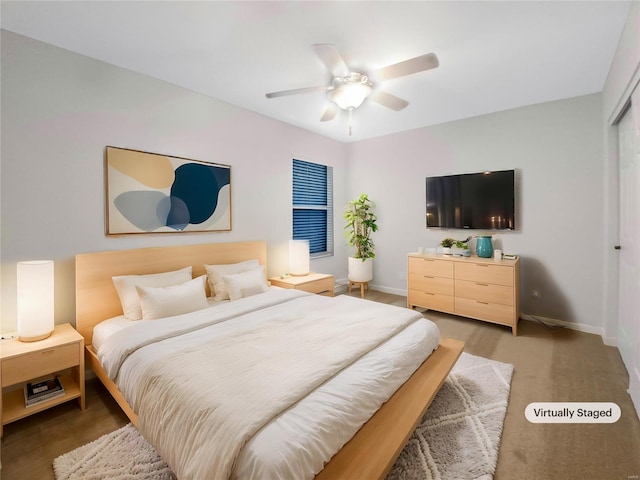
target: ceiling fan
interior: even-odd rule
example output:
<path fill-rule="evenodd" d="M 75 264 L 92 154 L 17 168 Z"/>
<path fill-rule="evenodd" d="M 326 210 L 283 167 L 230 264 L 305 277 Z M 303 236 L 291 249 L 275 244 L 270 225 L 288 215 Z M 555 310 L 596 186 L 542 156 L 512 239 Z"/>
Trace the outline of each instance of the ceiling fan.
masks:
<path fill-rule="evenodd" d="M 369 78 L 366 74 L 351 71 L 334 45 L 328 44 L 315 44 L 311 47 L 326 66 L 333 77 L 329 85 L 315 86 L 269 93 L 265 94 L 267 98 L 323 91 L 331 102 L 320 119 L 322 122 L 332 120 L 340 109 L 349 111 L 351 117 L 353 110 L 357 108 L 367 99 L 396 111 L 404 109 L 410 103 L 405 100 L 379 89 Z M 433 52 L 384 67 L 374 72 L 374 78 L 380 81 L 384 81 L 409 75 L 438 67 L 439 63 L 437 56 Z M 348 131 L 351 136 L 351 124 Z"/>

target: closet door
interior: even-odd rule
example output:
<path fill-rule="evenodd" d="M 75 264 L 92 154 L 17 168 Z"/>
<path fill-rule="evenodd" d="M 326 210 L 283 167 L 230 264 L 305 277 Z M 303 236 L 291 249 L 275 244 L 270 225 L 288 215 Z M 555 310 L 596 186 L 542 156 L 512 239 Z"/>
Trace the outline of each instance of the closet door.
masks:
<path fill-rule="evenodd" d="M 638 87 L 632 96 L 632 104 L 618 124 L 619 140 L 619 181 L 620 189 L 619 196 L 620 204 L 619 261 L 619 299 L 618 346 L 630 378 L 629 392 L 638 414 L 640 417 L 640 87 Z"/>

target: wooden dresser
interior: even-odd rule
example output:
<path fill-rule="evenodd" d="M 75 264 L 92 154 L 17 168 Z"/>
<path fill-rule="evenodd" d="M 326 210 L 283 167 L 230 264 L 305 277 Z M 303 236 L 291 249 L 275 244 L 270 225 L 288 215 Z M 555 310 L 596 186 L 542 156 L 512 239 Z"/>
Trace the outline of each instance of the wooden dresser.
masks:
<path fill-rule="evenodd" d="M 465 257 L 412 253 L 408 257 L 408 287 L 407 303 L 409 308 L 421 307 L 508 326 L 512 328 L 513 335 L 517 335 L 517 325 L 519 317 L 519 259 L 495 261 L 493 258 Z"/>

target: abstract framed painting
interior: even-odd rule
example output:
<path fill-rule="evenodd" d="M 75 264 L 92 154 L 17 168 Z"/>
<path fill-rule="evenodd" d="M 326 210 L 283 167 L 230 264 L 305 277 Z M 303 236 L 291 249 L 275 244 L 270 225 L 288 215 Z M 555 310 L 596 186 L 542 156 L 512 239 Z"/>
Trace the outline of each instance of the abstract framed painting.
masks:
<path fill-rule="evenodd" d="M 146 233 L 213 232 L 231 230 L 231 166 L 116 147 L 107 146 L 105 158 L 107 203 L 106 222 L 107 235 L 137 234 Z"/>

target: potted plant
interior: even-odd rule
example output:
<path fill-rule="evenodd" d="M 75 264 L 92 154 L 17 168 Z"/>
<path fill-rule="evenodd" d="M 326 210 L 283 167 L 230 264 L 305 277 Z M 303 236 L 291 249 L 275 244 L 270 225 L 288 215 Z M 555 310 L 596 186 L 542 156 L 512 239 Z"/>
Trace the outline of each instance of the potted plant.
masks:
<path fill-rule="evenodd" d="M 470 250 L 467 245 L 468 239 L 463 241 L 461 240 L 455 240 L 454 245 L 452 249 L 452 253 L 453 255 L 464 256 L 470 256 Z"/>
<path fill-rule="evenodd" d="M 357 283 L 364 283 L 369 282 L 372 278 L 372 260 L 375 256 L 374 249 L 374 244 L 370 235 L 378 229 L 377 222 L 377 218 L 374 211 L 375 205 L 368 197 L 368 195 L 363 193 L 357 199 L 349 201 L 344 212 L 344 218 L 347 222 L 345 227 L 348 244 L 356 248 L 356 252 L 354 256 L 349 258 L 349 281 Z"/>
<path fill-rule="evenodd" d="M 451 252 L 451 247 L 454 245 L 455 241 L 454 239 L 448 237 L 444 239 L 443 239 L 441 243 L 442 249 L 442 253 L 445 254 L 450 254 Z"/>

